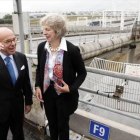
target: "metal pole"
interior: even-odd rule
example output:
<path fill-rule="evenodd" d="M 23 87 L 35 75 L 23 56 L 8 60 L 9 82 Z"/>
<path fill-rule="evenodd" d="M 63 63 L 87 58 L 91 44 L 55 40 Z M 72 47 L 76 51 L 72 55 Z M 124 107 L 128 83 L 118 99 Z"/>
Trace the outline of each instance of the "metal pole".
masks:
<path fill-rule="evenodd" d="M 13 0 L 14 2 L 14 14 L 18 14 L 19 28 L 19 34 L 20 42 L 21 52 L 24 53 L 24 37 L 23 26 L 22 13 L 22 9 L 21 0 Z"/>
<path fill-rule="evenodd" d="M 33 49 L 32 51 L 32 37 L 31 32 L 30 19 L 29 12 L 28 14 L 28 20 L 29 20 L 28 24 L 29 28 L 29 33 L 30 43 L 29 47 L 30 45 L 29 49 L 29 53 L 32 54 Z"/>
<path fill-rule="evenodd" d="M 114 77 L 122 79 L 131 80 L 131 81 L 140 82 L 140 78 L 139 77 L 127 75 L 123 73 L 114 72 L 100 69 L 100 70 L 95 68 L 87 67 L 86 68 L 87 72 L 89 72 L 103 75 Z"/>
<path fill-rule="evenodd" d="M 128 103 L 137 104 L 135 105 L 140 105 L 140 102 L 135 100 L 129 100 L 131 99 L 121 97 L 119 98 L 114 97 L 113 94 L 115 92 L 111 93 L 104 93 L 106 92 L 92 90 L 88 88 L 84 87 L 81 87 L 78 89 L 86 92 L 91 93 L 91 95 L 94 94 L 100 95 L 108 98 L 114 99 L 118 101 L 123 101 Z"/>
<path fill-rule="evenodd" d="M 79 35 L 79 45 L 80 47 L 81 39 L 81 35 Z"/>

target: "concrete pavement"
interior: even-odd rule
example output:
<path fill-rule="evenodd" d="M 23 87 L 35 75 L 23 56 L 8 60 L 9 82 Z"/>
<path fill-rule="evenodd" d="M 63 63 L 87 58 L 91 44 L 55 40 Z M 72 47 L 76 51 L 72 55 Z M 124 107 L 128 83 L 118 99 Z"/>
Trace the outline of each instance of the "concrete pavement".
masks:
<path fill-rule="evenodd" d="M 44 135 L 44 130 L 42 127 L 39 131 L 39 127 L 37 125 L 35 126 L 36 125 L 33 126 L 28 123 L 25 121 L 24 122 L 24 132 L 25 140 L 50 140 L 50 138 L 48 136 Z M 6 140 L 12 140 L 12 135 L 10 131 L 9 131 L 8 135 L 8 139 Z"/>

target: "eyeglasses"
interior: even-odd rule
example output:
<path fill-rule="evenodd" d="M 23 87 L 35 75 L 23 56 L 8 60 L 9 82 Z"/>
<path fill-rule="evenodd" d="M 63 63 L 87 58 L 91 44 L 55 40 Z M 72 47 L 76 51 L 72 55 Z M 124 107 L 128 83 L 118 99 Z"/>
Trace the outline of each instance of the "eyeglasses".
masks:
<path fill-rule="evenodd" d="M 18 39 L 16 38 L 12 38 L 14 39 L 10 39 L 3 41 L 2 42 L 8 45 L 11 45 L 13 41 L 15 43 L 16 43 Z"/>

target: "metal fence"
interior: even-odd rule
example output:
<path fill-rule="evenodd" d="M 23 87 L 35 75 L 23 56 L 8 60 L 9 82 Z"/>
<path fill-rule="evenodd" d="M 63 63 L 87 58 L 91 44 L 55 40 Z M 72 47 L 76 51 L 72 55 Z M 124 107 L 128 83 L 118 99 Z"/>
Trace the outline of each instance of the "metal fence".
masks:
<path fill-rule="evenodd" d="M 119 71 L 112 71 L 112 65 L 111 69 L 109 69 L 107 64 L 106 68 L 108 68 L 106 70 L 104 65 L 104 69 L 94 68 L 90 67 L 86 67 L 88 74 L 85 81 L 79 89 L 80 91 L 80 97 L 79 102 L 80 102 L 79 106 L 81 109 L 82 104 L 88 105 L 83 109 L 89 112 L 92 110 L 92 106 L 93 106 L 107 110 L 130 117 L 135 119 L 140 120 L 140 117 L 130 114 L 126 113 L 131 112 L 140 113 L 140 78 L 132 75 L 128 75 Z M 35 76 L 35 67 L 32 67 L 33 61 L 36 61 L 37 57 L 38 56 L 34 55 L 26 54 L 28 60 L 30 77 L 31 81 L 33 87 L 34 86 Z M 119 98 L 114 97 L 113 94 L 114 94 L 116 89 L 116 85 L 119 85 L 124 86 L 124 91 L 121 97 Z M 124 67 L 122 65 L 121 69 L 124 68 L 126 69 L 122 71 L 126 71 L 127 64 L 129 66 L 133 65 L 139 68 L 139 65 L 129 64 L 126 63 Z M 96 58 L 96 62 L 97 60 L 99 58 Z M 99 61 L 102 60 L 103 59 L 99 59 Z M 119 63 L 121 62 L 117 62 L 115 63 Z M 115 64 L 114 67 L 116 67 Z M 108 60 L 103 60 L 106 61 Z M 124 111 L 126 112 L 122 112 L 123 111 Z"/>
<path fill-rule="evenodd" d="M 108 94 L 113 95 L 116 91 L 116 85 L 124 87 L 122 96 L 121 97 L 129 99 L 134 101 L 135 102 L 140 102 L 140 77 L 140 65 L 138 64 L 124 63 L 111 61 L 98 58 L 94 58 L 90 65 L 90 67 L 94 68 L 98 71 L 104 70 L 109 72 L 113 74 L 111 75 L 115 75 L 115 77 L 114 77 L 107 75 L 103 75 L 100 73 L 88 73 L 88 75 L 86 79 L 87 85 L 88 88 L 92 90 L 97 91 L 104 92 L 107 96 Z M 140 113 L 140 106 L 133 103 L 128 102 L 112 99 L 107 98 L 100 95 L 94 95 L 94 99 L 93 97 L 92 100 L 94 103 L 104 104 L 103 105 L 119 110 L 125 111 L 127 112 Z M 134 78 L 130 80 L 131 79 L 126 79 L 130 76 L 134 76 Z M 116 77 L 120 74 L 122 74 L 122 76 L 120 77 Z"/>

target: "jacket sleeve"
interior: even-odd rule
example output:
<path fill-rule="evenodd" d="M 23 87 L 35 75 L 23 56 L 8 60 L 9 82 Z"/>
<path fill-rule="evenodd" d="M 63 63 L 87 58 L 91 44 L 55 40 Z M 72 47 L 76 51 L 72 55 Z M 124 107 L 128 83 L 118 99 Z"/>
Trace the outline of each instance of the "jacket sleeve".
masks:
<path fill-rule="evenodd" d="M 29 72 L 28 68 L 27 59 L 25 55 L 24 54 L 24 59 L 25 69 L 25 73 L 23 85 L 23 93 L 25 97 L 25 105 L 32 105 L 33 104 L 32 97 L 32 92 L 30 80 L 29 76 Z"/>
<path fill-rule="evenodd" d="M 72 85 L 69 85 L 70 92 L 71 92 L 78 89 L 81 85 L 85 79 L 85 78 L 87 74 L 85 67 L 84 62 L 80 53 L 80 49 L 79 48 L 75 46 L 73 51 L 72 54 L 72 61 L 71 59 L 73 68 L 76 72 L 76 77 Z"/>
<path fill-rule="evenodd" d="M 40 69 L 40 57 L 41 57 L 39 53 L 40 51 L 39 50 L 40 46 L 39 44 L 37 51 L 37 57 L 38 63 L 36 71 L 36 78 L 35 83 L 35 87 L 40 87 L 41 89 L 41 77 L 40 72 L 41 74 Z"/>

